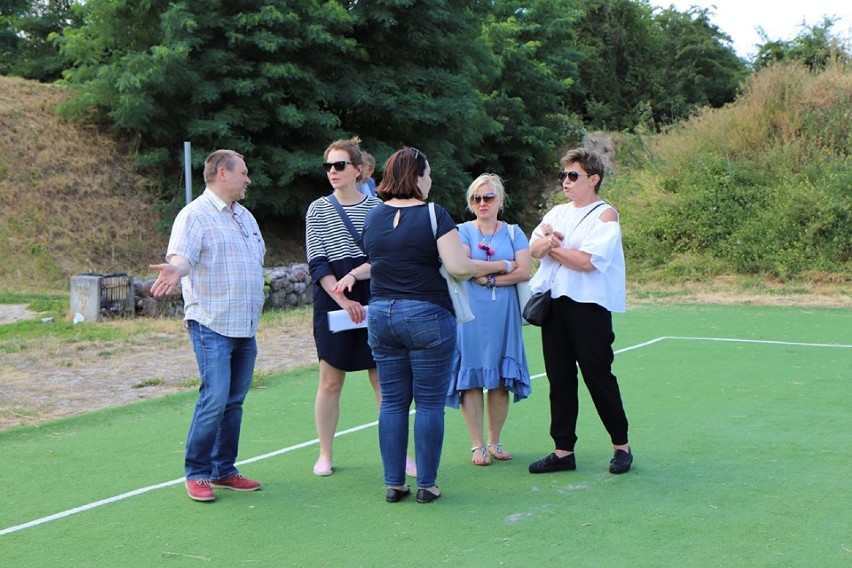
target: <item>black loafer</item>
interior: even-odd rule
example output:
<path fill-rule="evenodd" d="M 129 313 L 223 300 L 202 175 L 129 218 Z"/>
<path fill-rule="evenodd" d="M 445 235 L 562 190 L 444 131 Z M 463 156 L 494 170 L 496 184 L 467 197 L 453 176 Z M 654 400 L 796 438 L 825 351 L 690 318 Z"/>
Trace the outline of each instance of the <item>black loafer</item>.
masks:
<path fill-rule="evenodd" d="M 417 503 L 429 503 L 438 499 L 441 495 L 440 493 L 438 494 L 433 493 L 425 489 L 418 489 L 416 496 Z"/>
<path fill-rule="evenodd" d="M 387 489 L 386 500 L 389 503 L 394 503 L 398 502 L 411 494 L 411 489 L 407 487 L 403 490 L 402 489 L 390 488 Z"/>
<path fill-rule="evenodd" d="M 563 457 L 558 457 L 554 452 L 547 456 L 529 465 L 529 472 L 533 474 L 546 473 L 561 471 L 570 471 L 576 469 L 576 460 L 574 452 Z"/>
<path fill-rule="evenodd" d="M 615 452 L 613 457 L 610 462 L 609 468 L 609 472 L 613 474 L 623 474 L 630 470 L 632 464 L 633 458 L 632 452 L 618 449 Z"/>

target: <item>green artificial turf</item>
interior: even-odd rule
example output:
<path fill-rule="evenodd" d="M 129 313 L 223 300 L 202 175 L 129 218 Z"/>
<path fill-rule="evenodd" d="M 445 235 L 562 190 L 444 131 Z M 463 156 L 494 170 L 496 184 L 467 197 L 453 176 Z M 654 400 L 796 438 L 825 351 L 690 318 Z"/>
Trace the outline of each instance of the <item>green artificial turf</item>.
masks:
<path fill-rule="evenodd" d="M 317 451 L 312 411 L 318 370 L 310 368 L 278 375 L 248 395 L 240 455 L 242 472 L 263 482 L 263 491 L 253 493 L 219 492 L 216 503 L 190 502 L 178 480 L 182 475 L 183 444 L 195 397 L 189 393 L 59 421 L 0 433 L 0 452 L 5 474 L 0 493 L 0 565 L 33 567 L 182 566 L 617 566 L 852 566 L 852 515 L 849 511 L 850 370 L 852 362 L 852 314 L 849 310 L 782 307 L 662 306 L 642 306 L 616 318 L 616 367 L 630 423 L 635 468 L 621 477 L 607 473 L 611 445 L 582 386 L 576 471 L 533 476 L 526 465 L 551 451 L 546 378 L 535 378 L 531 398 L 512 406 L 502 441 L 516 459 L 486 467 L 471 466 L 468 436 L 460 412 L 447 408 L 445 445 L 438 482 L 444 495 L 433 504 L 385 503 L 377 438 L 375 401 L 365 373 L 351 373 L 343 393 L 340 432 L 335 444 L 335 475 L 320 479 L 310 473 Z M 543 373 L 537 328 L 525 328 L 532 375 Z M 55 519 L 46 518 L 141 489 L 149 490 Z"/>

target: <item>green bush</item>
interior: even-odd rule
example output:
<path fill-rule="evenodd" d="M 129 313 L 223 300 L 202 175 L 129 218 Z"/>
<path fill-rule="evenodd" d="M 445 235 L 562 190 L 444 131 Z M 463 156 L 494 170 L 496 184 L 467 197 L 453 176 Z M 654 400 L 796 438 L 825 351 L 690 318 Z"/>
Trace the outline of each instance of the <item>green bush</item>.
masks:
<path fill-rule="evenodd" d="M 705 279 L 721 273 L 770 276 L 786 280 L 827 273 L 846 281 L 852 279 L 852 169 L 849 162 L 850 130 L 847 123 L 852 92 L 852 77 L 846 68 L 833 68 L 818 74 L 810 73 L 798 66 L 784 65 L 758 72 L 739 101 L 720 110 L 707 110 L 668 133 L 647 138 L 650 159 L 612 179 L 610 191 L 621 210 L 625 249 L 633 270 L 662 279 Z M 630 158 L 635 161 L 636 151 L 631 145 Z"/>

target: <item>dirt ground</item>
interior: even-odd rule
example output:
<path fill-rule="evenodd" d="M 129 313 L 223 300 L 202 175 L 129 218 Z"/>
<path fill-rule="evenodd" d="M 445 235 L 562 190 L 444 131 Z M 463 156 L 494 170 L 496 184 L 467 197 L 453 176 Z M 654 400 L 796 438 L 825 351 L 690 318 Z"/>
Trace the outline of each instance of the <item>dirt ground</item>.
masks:
<path fill-rule="evenodd" d="M 67 344 L 46 345 L 35 354 L 32 350 L 3 354 L 0 384 L 0 430 L 23 425 L 39 424 L 52 420 L 184 391 L 197 389 L 198 370 L 186 332 L 182 331 L 180 321 L 174 320 L 174 331 L 116 346 L 102 345 L 93 353 L 90 346 Z M 315 364 L 317 360 L 311 329 L 310 317 L 287 322 L 290 327 L 261 328 L 257 335 L 259 352 L 256 367 L 256 374 L 267 374 Z M 35 318 L 38 314 L 28 313 L 25 306 L 0 304 L 0 324 Z"/>

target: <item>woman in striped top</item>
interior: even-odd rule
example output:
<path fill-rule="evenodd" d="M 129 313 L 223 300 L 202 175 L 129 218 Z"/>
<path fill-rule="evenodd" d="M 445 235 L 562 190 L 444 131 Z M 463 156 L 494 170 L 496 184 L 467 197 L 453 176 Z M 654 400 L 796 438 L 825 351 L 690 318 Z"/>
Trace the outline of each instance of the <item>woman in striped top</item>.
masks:
<path fill-rule="evenodd" d="M 336 140 L 324 152 L 324 167 L 333 190 L 332 195 L 315 200 L 309 207 L 306 216 L 306 249 L 313 285 L 313 327 L 320 367 L 319 384 L 315 404 L 315 418 L 320 444 L 320 455 L 312 470 L 316 476 L 332 475 L 332 445 L 339 418 L 340 398 L 346 372 L 368 370 L 369 379 L 380 402 L 377 370 L 367 340 L 366 327 L 332 333 L 329 327 L 328 312 L 344 309 L 355 324 L 365 321 L 365 310 L 370 298 L 370 267 L 365 254 L 353 237 L 331 200 L 335 197 L 359 235 L 363 230 L 364 220 L 368 211 L 383 202 L 377 198 L 358 193 L 357 183 L 361 181 L 363 172 L 363 155 L 356 140 Z"/>

